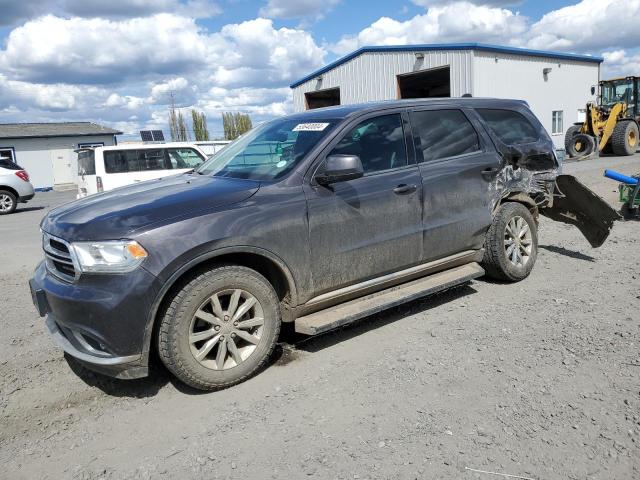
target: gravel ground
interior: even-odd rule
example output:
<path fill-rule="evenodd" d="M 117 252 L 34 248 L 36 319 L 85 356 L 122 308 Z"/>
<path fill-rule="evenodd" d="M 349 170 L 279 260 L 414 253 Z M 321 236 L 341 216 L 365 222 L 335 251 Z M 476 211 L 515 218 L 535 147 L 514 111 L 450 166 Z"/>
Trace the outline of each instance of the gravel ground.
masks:
<path fill-rule="evenodd" d="M 531 276 L 522 283 L 507 285 L 482 280 L 446 293 L 387 311 L 346 329 L 278 348 L 272 367 L 244 384 L 217 393 L 201 394 L 174 382 L 161 368 L 145 381 L 115 381 L 88 373 L 65 359 L 49 338 L 30 300 L 27 281 L 40 256 L 38 222 L 47 209 L 73 197 L 68 193 L 43 193 L 14 215 L 0 218 L 0 320 L 0 477 L 9 479 L 60 478 L 98 479 L 193 478 L 462 479 L 506 479 L 474 470 L 483 470 L 533 479 L 640 479 L 640 222 L 618 222 L 608 242 L 599 249 L 592 249 L 575 228 L 542 219 L 538 262 Z M 565 171 L 575 175 L 617 207 L 615 183 L 600 177 L 605 166 L 627 173 L 640 172 L 640 156 L 600 159 L 565 165 Z"/>

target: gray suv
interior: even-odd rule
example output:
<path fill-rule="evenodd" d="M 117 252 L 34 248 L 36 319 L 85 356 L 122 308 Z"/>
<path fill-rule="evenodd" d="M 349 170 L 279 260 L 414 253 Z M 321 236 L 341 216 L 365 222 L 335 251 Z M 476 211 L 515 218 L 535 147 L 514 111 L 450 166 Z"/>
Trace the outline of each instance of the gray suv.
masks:
<path fill-rule="evenodd" d="M 524 102 L 466 98 L 387 102 L 312 110 L 260 125 L 189 173 L 128 186 L 71 203 L 51 211 L 42 221 L 44 258 L 30 282 L 33 299 L 56 342 L 69 354 L 94 370 L 125 379 L 146 376 L 152 350 L 177 378 L 198 389 L 217 389 L 241 382 L 264 366 L 277 342 L 282 322 L 293 322 L 296 332 L 313 336 L 390 307 L 484 276 L 510 282 L 525 279 L 535 264 L 538 244 L 537 229 L 539 214 L 577 226 L 594 247 L 603 244 L 618 214 L 572 176 L 561 175 L 551 139 Z"/>
<path fill-rule="evenodd" d="M 12 161 L 7 159 L 0 159 L 0 215 L 4 215 L 12 213 L 16 210 L 18 203 L 25 203 L 30 200 L 35 196 L 34 188 L 30 181 L 28 173 L 21 167 Z"/>

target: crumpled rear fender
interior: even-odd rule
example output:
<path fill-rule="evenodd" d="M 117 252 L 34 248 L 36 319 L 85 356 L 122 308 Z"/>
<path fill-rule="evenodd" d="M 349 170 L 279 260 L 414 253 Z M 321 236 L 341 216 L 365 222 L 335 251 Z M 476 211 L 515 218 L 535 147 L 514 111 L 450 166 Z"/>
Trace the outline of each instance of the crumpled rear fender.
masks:
<path fill-rule="evenodd" d="M 605 201 L 571 175 L 558 175 L 556 179 L 552 205 L 539 210 L 541 214 L 553 220 L 573 225 L 578 228 L 594 248 L 601 246 L 608 237 L 615 221 L 622 218 L 619 213 L 615 210 Z"/>

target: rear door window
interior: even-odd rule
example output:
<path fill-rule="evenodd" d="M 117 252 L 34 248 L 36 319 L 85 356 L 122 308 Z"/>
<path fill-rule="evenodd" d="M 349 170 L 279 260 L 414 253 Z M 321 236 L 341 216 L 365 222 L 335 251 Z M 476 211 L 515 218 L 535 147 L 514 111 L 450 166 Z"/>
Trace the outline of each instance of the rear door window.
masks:
<path fill-rule="evenodd" d="M 492 109 L 476 109 L 477 113 L 483 118 L 487 125 L 496 136 L 504 143 L 508 145 L 513 145 L 531 143 L 539 141 L 539 135 L 537 130 L 523 115 L 518 112 L 510 110 Z"/>
<path fill-rule="evenodd" d="M 205 159 L 197 152 L 193 149 L 189 148 L 171 148 L 167 150 L 168 152 L 168 160 L 167 169 L 189 169 L 196 168 L 203 164 Z"/>
<path fill-rule="evenodd" d="M 477 133 L 472 125 L 461 110 L 425 110 L 411 112 L 410 116 L 417 158 L 417 162 L 426 162 L 472 153 L 480 150 L 480 145 Z"/>
<path fill-rule="evenodd" d="M 164 170 L 167 168 L 165 159 L 166 153 L 166 149 L 143 149 L 137 150 L 105 151 L 103 154 L 106 173 L 115 173 L 138 172 L 160 170 Z"/>
<path fill-rule="evenodd" d="M 96 175 L 95 162 L 95 152 L 92 150 L 85 150 L 78 153 L 78 176 L 87 175 Z"/>

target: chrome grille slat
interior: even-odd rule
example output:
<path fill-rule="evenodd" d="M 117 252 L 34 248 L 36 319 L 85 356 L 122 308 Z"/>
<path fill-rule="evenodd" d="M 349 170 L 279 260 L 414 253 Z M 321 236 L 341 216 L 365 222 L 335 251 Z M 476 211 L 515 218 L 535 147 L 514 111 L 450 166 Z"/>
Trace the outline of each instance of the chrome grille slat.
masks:
<path fill-rule="evenodd" d="M 52 236 L 43 231 L 43 247 L 47 269 L 55 276 L 65 281 L 72 283 L 76 280 L 79 273 L 69 245 L 66 241 Z"/>

